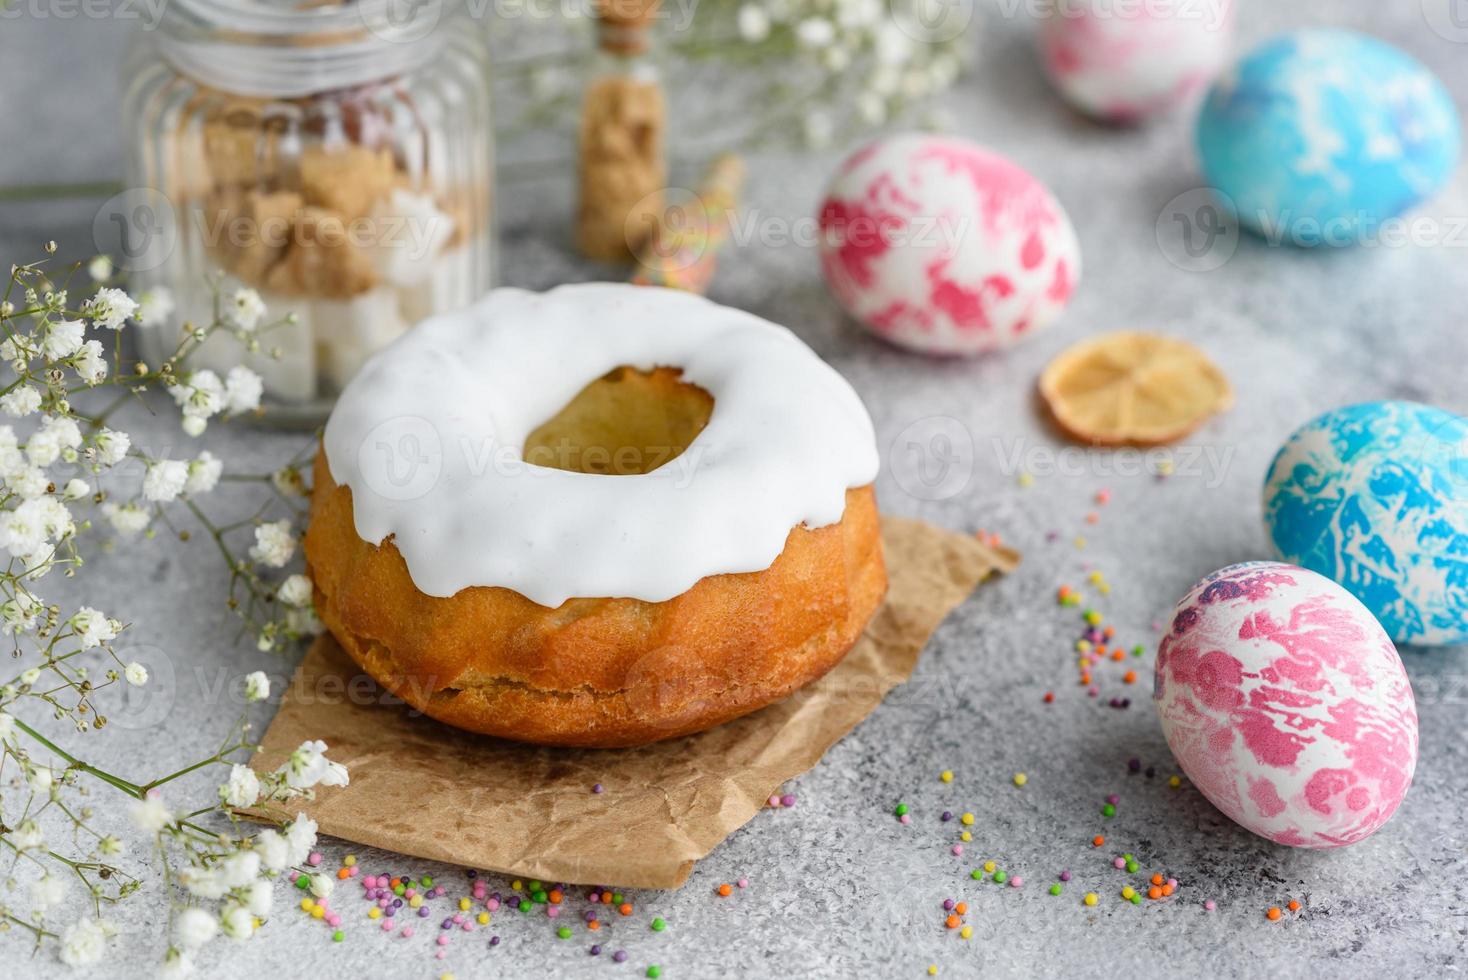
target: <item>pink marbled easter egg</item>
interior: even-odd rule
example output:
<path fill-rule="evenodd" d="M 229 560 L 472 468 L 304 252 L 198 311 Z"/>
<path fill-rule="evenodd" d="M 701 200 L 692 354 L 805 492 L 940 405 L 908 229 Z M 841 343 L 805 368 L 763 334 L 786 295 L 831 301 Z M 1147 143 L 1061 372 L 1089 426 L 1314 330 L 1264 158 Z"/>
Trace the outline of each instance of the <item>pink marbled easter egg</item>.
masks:
<path fill-rule="evenodd" d="M 904 134 L 872 141 L 845 160 L 831 181 L 819 213 L 822 266 L 832 294 L 849 313 L 883 339 L 931 354 L 971 355 L 1004 348 L 1051 322 L 1065 308 L 1080 275 L 1079 245 L 1067 214 L 1046 187 L 1015 163 L 970 141 L 926 134 Z"/>
<path fill-rule="evenodd" d="M 1234 22 L 1233 0 L 1149 0 L 1145 3 L 1118 3 L 1114 0 L 1076 0 L 1051 7 L 1040 23 L 1039 42 L 1044 69 L 1063 98 L 1080 111 L 1109 122 L 1131 123 L 1175 108 L 1199 94 L 1227 64 L 1232 46 Z"/>
<path fill-rule="evenodd" d="M 1180 602 L 1158 650 L 1154 696 L 1168 744 L 1185 774 L 1216 807 L 1247 829 L 1282 845 L 1326 849 L 1360 841 L 1384 825 L 1400 804 L 1412 780 L 1418 749 L 1418 723 L 1411 686 L 1393 642 L 1365 606 L 1336 582 L 1300 567 L 1277 562 L 1252 562 L 1227 567 L 1202 580 Z"/>

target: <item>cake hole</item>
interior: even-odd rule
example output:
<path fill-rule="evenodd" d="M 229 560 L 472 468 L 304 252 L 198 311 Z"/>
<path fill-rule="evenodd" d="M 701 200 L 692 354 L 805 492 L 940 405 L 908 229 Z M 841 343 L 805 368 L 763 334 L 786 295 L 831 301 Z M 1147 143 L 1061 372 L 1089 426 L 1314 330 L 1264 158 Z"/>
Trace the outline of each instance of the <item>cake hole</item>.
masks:
<path fill-rule="evenodd" d="M 597 475 L 635 475 L 649 473 L 681 455 L 708 423 L 715 400 L 702 388 L 681 380 L 681 368 L 658 367 L 648 373 L 623 365 L 587 385 L 570 402 L 528 436 L 522 454 L 528 463 L 550 468 Z"/>

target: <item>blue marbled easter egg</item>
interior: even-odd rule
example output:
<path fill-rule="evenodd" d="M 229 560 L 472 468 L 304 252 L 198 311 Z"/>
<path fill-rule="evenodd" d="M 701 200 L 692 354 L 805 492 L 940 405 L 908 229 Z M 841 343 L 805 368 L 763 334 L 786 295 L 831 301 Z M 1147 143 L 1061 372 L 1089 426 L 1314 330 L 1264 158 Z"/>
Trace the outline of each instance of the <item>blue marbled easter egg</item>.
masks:
<path fill-rule="evenodd" d="M 1468 419 L 1425 405 L 1403 401 L 1379 401 L 1335 409 L 1303 426 L 1288 439 L 1273 461 L 1263 490 L 1266 523 L 1280 557 L 1335 579 L 1365 603 L 1396 642 L 1434 645 L 1468 643 Z"/>
<path fill-rule="evenodd" d="M 1236 209 L 1241 224 L 1269 239 L 1302 245 L 1351 244 L 1375 233 L 1383 222 L 1405 213 L 1440 188 L 1456 168 L 1461 142 L 1459 114 L 1444 86 L 1427 68 L 1402 51 L 1373 38 L 1343 30 L 1311 29 L 1280 36 L 1256 48 L 1214 84 L 1197 120 L 1197 141 L 1205 177 Z"/>

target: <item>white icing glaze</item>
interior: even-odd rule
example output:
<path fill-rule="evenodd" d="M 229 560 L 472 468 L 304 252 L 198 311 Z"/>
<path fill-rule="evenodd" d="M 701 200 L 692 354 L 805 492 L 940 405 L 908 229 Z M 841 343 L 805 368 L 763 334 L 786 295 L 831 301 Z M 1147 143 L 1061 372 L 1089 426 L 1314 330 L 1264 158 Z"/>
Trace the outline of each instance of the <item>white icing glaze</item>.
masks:
<path fill-rule="evenodd" d="M 500 288 L 466 310 L 429 319 L 369 360 L 344 391 L 325 429 L 324 446 L 332 478 L 352 490 L 356 531 L 374 545 L 392 536 L 418 589 L 443 598 L 471 586 L 505 586 L 551 608 L 572 597 L 629 597 L 658 603 L 676 597 L 708 575 L 764 570 L 778 557 L 793 526 L 821 527 L 841 520 L 847 489 L 872 483 L 879 465 L 871 419 L 851 386 L 785 327 L 680 291 L 620 284 L 565 285 L 546 293 Z M 715 398 L 710 422 L 680 456 L 643 475 L 593 475 L 546 468 L 522 461 L 525 438 L 591 382 L 620 365 L 676 367 Z"/>

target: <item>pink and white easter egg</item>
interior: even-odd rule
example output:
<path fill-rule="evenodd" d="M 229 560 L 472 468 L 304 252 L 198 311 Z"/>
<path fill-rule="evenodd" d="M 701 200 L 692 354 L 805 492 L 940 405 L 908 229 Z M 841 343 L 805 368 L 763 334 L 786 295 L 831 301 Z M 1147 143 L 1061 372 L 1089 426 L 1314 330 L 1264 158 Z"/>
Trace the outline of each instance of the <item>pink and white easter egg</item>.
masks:
<path fill-rule="evenodd" d="M 1066 101 L 1086 114 L 1110 122 L 1133 123 L 1173 109 L 1200 93 L 1229 61 L 1233 38 L 1234 16 L 1232 0 L 1149 0 L 1145 3 L 1120 4 L 1113 0 L 1071 0 L 1050 6 L 1040 24 L 1039 38 L 1042 61 L 1051 81 Z"/>
<path fill-rule="evenodd" d="M 1218 809 L 1245 828 L 1279 844 L 1327 849 L 1360 841 L 1388 822 L 1411 784 L 1418 752 L 1418 723 L 1411 686 L 1393 642 L 1364 605 L 1336 582 L 1297 566 L 1273 562 L 1250 562 L 1227 567 L 1203 579 L 1179 602 L 1157 655 L 1154 697 L 1169 746 L 1185 774 Z"/>
<path fill-rule="evenodd" d="M 850 314 L 877 335 L 902 346 L 930 354 L 973 355 L 1004 348 L 1050 323 L 1065 308 L 1080 275 L 1079 245 L 1067 214 L 1046 187 L 1017 164 L 970 141 L 925 134 L 904 134 L 872 141 L 846 159 L 830 182 L 819 215 L 822 266 L 831 293 Z"/>

